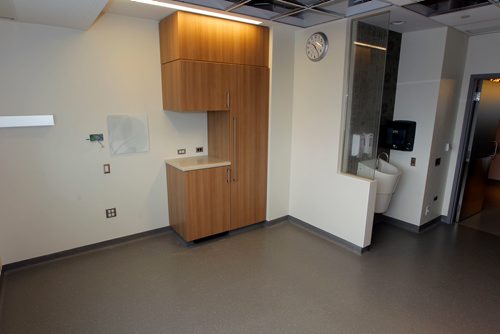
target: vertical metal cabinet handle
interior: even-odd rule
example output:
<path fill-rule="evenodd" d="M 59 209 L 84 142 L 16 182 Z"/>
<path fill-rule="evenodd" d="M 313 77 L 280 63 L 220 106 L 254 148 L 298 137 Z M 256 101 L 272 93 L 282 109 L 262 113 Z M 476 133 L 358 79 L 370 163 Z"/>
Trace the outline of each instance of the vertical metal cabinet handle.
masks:
<path fill-rule="evenodd" d="M 235 117 L 233 117 L 233 182 L 236 182 L 237 180 L 237 133 L 237 118 Z"/>
<path fill-rule="evenodd" d="M 227 175 L 226 182 L 229 183 L 231 179 L 230 172 L 230 167 L 228 167 L 227 170 Z"/>
<path fill-rule="evenodd" d="M 226 107 L 229 108 L 230 108 L 230 93 L 228 90 L 226 93 Z"/>

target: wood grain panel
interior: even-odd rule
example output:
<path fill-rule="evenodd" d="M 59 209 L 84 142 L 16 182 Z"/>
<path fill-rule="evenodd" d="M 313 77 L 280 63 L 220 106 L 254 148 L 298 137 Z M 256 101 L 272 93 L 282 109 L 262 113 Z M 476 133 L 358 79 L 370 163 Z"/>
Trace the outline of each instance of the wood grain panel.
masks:
<path fill-rule="evenodd" d="M 187 208 L 187 231 L 186 240 L 189 241 L 216 234 L 229 230 L 230 223 L 230 184 L 227 178 L 227 167 L 218 167 L 187 172 L 186 178 Z"/>
<path fill-rule="evenodd" d="M 186 223 L 186 189 L 185 174 L 179 170 L 171 166 L 167 165 L 166 169 L 167 177 L 168 204 L 169 218 L 169 224 L 177 233 L 183 236 L 187 235 Z"/>
<path fill-rule="evenodd" d="M 160 50 L 161 62 L 162 64 L 172 60 L 179 59 L 180 55 L 178 26 L 178 15 L 170 15 L 162 20 L 159 24 Z"/>
<path fill-rule="evenodd" d="M 253 25 L 185 12 L 177 12 L 163 20 L 160 24 L 161 58 L 162 64 L 179 59 L 184 59 L 214 62 L 263 66 L 268 66 L 269 59 L 269 31 L 267 27 Z"/>
<path fill-rule="evenodd" d="M 229 111 L 208 111 L 207 114 L 208 147 L 208 155 L 224 160 L 229 160 L 229 121 L 230 115 Z"/>
<path fill-rule="evenodd" d="M 255 96 L 249 98 L 254 100 L 256 113 L 256 127 L 255 132 L 256 144 L 255 174 L 256 194 L 256 216 L 255 221 L 260 222 L 266 220 L 267 194 L 268 149 L 268 133 L 269 111 L 269 69 L 260 67 L 252 69 L 253 80 L 256 82 L 256 89 L 250 94 Z"/>
<path fill-rule="evenodd" d="M 229 65 L 204 62 L 178 60 L 173 62 L 167 63 L 162 65 L 162 76 L 163 106 L 164 110 L 179 111 L 196 111 L 219 110 L 229 110 L 227 94 L 229 93 Z"/>
<path fill-rule="evenodd" d="M 267 173 L 268 101 L 268 80 L 269 74 L 267 68 L 250 66 L 233 66 L 233 83 L 231 117 L 231 160 L 232 164 L 231 207 L 231 230 L 266 220 Z"/>
<path fill-rule="evenodd" d="M 168 194 L 169 216 L 170 226 L 187 241 L 190 241 L 223 232 L 228 231 L 230 226 L 230 185 L 227 172 L 227 167 L 222 167 L 212 168 L 183 172 L 171 166 L 167 165 L 167 180 Z"/>

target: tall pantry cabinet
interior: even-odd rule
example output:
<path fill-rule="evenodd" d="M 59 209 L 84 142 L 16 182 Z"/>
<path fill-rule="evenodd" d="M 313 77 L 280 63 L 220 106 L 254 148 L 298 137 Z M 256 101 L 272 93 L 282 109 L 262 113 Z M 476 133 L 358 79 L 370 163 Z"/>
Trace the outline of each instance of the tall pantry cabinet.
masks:
<path fill-rule="evenodd" d="M 208 151 L 209 156 L 230 162 L 227 178 L 230 190 L 229 202 L 230 214 L 229 231 L 266 220 L 268 121 L 269 78 L 268 60 L 269 38 L 268 28 L 183 12 L 176 12 L 160 22 L 160 42 L 162 65 L 163 105 L 165 110 L 184 112 L 197 111 L 207 111 Z M 170 215 L 171 225 L 175 228 L 179 219 Z M 170 197 L 179 195 L 168 189 L 170 206 Z M 195 239 L 195 235 L 188 238 Z"/>

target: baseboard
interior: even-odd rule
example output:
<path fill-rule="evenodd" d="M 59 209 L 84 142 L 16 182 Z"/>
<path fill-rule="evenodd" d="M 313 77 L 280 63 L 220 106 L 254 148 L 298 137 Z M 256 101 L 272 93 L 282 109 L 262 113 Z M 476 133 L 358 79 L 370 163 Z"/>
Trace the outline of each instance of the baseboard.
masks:
<path fill-rule="evenodd" d="M 432 220 L 422 225 L 418 226 L 398 219 L 390 217 L 380 214 L 381 215 L 376 215 L 375 220 L 376 223 L 386 223 L 405 230 L 416 234 L 424 232 L 435 226 L 439 223 L 446 222 L 447 216 L 439 216 Z"/>
<path fill-rule="evenodd" d="M 1 273 L 18 269 L 50 261 L 73 256 L 107 247 L 114 246 L 126 242 L 156 234 L 171 231 L 176 232 L 169 226 L 160 228 L 131 235 L 92 244 L 50 254 L 20 261 L 1 266 L 0 261 L 0 282 L 2 278 Z M 368 246 L 362 248 L 348 241 L 316 227 L 293 216 L 287 215 L 268 221 L 258 223 L 232 231 L 227 232 L 223 235 L 218 235 L 208 239 L 216 240 L 225 236 L 232 236 L 247 232 L 262 227 L 270 227 L 277 224 L 288 222 L 293 223 L 309 231 L 357 254 L 361 254 L 370 248 Z M 189 242 L 185 242 L 179 235 L 179 239 L 184 246 L 192 247 L 198 243 Z"/>
<path fill-rule="evenodd" d="M 3 265 L 1 271 L 2 273 L 46 262 L 77 255 L 87 252 L 111 246 L 157 234 L 167 232 L 172 230 L 170 226 L 160 228 L 126 236 L 108 240 L 67 250 L 54 253 L 37 257 Z"/>
<path fill-rule="evenodd" d="M 266 221 L 264 224 L 267 226 L 271 226 L 285 222 L 289 221 L 291 216 L 290 215 L 286 215 L 269 221 Z"/>
<path fill-rule="evenodd" d="M 292 216 L 288 216 L 288 220 L 298 226 L 303 228 L 312 233 L 330 241 L 350 251 L 360 255 L 366 251 L 369 250 L 370 246 L 365 247 L 361 247 L 354 244 L 348 241 L 323 230 L 312 225 L 306 222 Z"/>

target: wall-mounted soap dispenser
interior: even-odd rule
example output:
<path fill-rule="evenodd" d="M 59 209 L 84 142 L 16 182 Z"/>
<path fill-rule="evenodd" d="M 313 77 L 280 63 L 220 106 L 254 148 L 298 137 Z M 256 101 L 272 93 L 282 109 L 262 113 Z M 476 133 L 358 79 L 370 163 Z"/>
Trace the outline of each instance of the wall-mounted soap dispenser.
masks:
<path fill-rule="evenodd" d="M 413 151 L 414 142 L 415 138 L 416 126 L 416 122 L 412 121 L 396 120 L 397 121 L 392 121 L 387 125 L 386 140 L 386 146 L 394 150 L 409 151 Z"/>

